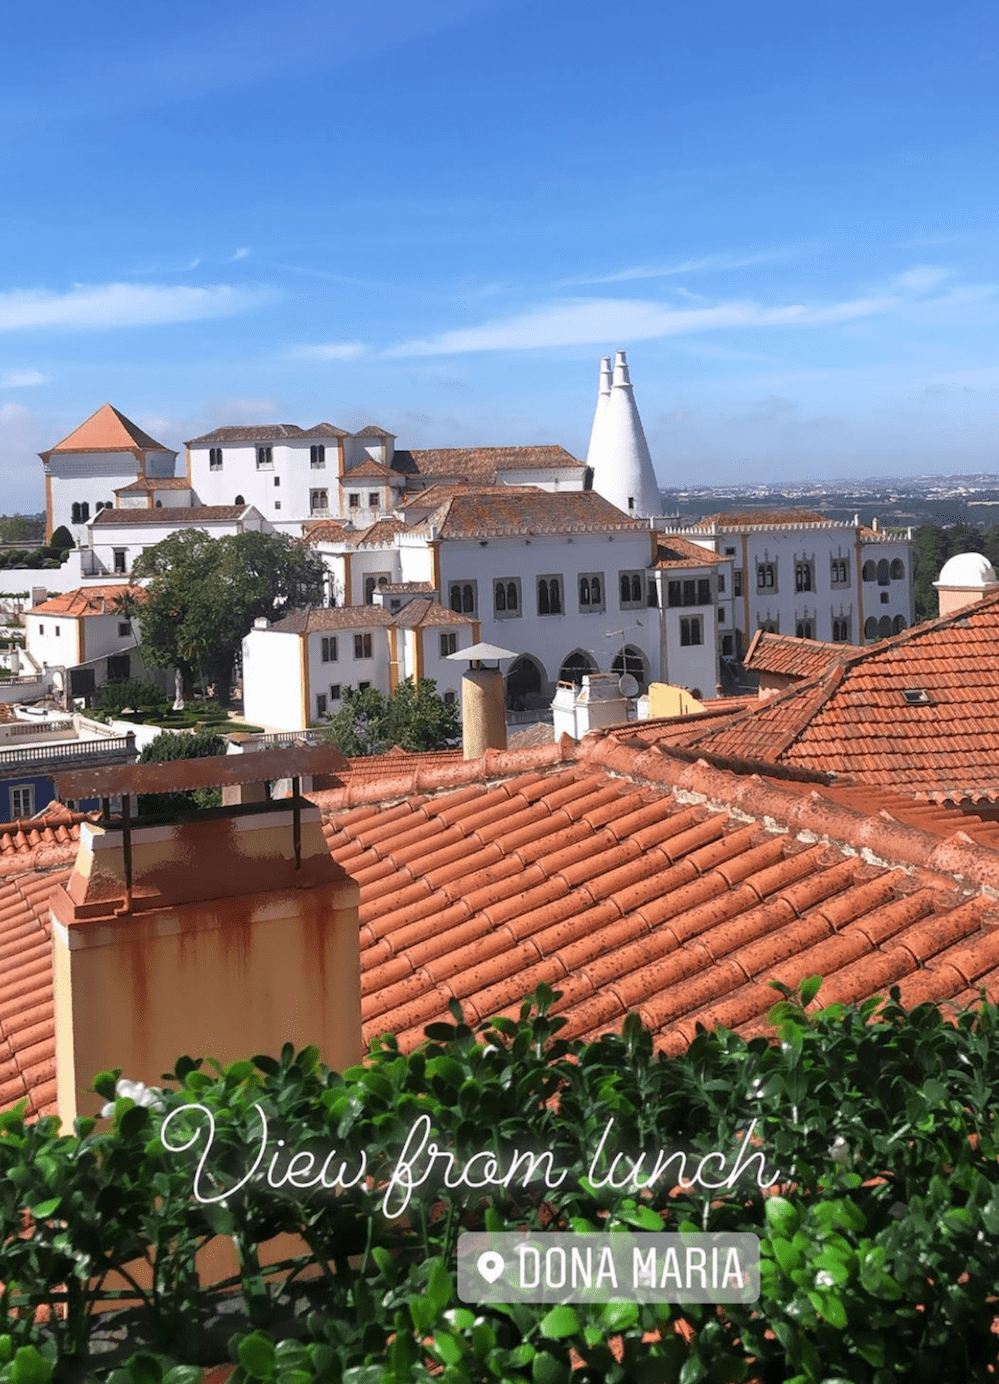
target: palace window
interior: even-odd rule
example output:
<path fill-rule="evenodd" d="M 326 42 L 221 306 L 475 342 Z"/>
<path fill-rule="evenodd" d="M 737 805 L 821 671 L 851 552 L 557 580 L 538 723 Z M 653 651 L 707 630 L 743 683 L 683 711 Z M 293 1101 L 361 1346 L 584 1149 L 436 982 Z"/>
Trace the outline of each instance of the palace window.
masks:
<path fill-rule="evenodd" d="M 210 471 L 221 471 L 223 468 L 223 457 L 221 448 L 209 448 L 209 467 Z"/>
<path fill-rule="evenodd" d="M 680 640 L 681 646 L 699 645 L 703 643 L 703 631 L 702 618 L 698 617 L 682 617 L 680 621 Z"/>
<path fill-rule="evenodd" d="M 445 657 L 457 651 L 457 636 L 455 632 L 440 634 L 440 651 L 441 657 Z"/>
<path fill-rule="evenodd" d="M 477 582 L 452 582 L 449 586 L 449 604 L 451 609 L 457 613 L 472 615 L 477 614 Z"/>
<path fill-rule="evenodd" d="M 338 636 L 330 636 L 321 638 L 321 662 L 326 663 L 338 660 Z"/>
<path fill-rule="evenodd" d="M 521 592 L 520 578 L 503 578 L 494 580 L 494 614 L 499 618 L 520 617 L 522 613 Z"/>
<path fill-rule="evenodd" d="M 269 445 L 265 447 L 258 447 L 256 451 L 256 463 L 257 469 L 272 469 L 273 465 L 272 449 Z"/>
<path fill-rule="evenodd" d="M 632 571 L 619 573 L 619 586 L 620 608 L 624 609 L 633 608 L 645 605 L 644 573 Z"/>
<path fill-rule="evenodd" d="M 757 590 L 777 590 L 777 579 L 776 564 L 772 562 L 757 563 Z"/>
<path fill-rule="evenodd" d="M 602 573 L 580 574 L 578 581 L 578 587 L 579 609 L 580 613 L 598 613 L 604 611 L 604 579 Z"/>
<path fill-rule="evenodd" d="M 310 465 L 312 469 L 325 469 L 325 449 L 324 445 L 312 445 L 310 449 Z"/>
<path fill-rule="evenodd" d="M 561 576 L 543 576 L 538 578 L 537 589 L 538 615 L 557 615 L 563 613 L 561 585 L 562 581 Z"/>
<path fill-rule="evenodd" d="M 800 560 L 795 562 L 795 592 L 811 592 L 814 588 L 814 570 L 813 563 L 809 560 Z"/>
<path fill-rule="evenodd" d="M 355 634 L 354 639 L 354 653 L 355 659 L 367 659 L 372 657 L 372 637 L 371 633 L 365 633 L 363 634 Z"/>

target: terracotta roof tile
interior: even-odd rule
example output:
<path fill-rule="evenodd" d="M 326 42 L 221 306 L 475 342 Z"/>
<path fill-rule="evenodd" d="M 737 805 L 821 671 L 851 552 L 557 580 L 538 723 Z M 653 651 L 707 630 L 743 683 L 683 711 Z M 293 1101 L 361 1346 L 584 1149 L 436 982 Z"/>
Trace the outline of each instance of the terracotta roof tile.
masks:
<path fill-rule="evenodd" d="M 93 615 L 105 615 L 118 613 L 116 603 L 122 596 L 141 601 L 146 598 L 144 588 L 124 583 L 77 588 L 52 597 L 32 608 L 30 615 L 65 615 L 73 617 Z"/>
<path fill-rule="evenodd" d="M 78 452 L 103 452 L 126 451 L 134 452 L 157 451 L 166 452 L 170 451 L 107 402 L 73 431 L 48 451 L 40 454 L 46 461 L 53 453 Z"/>
<path fill-rule="evenodd" d="M 769 762 L 852 777 L 856 781 L 944 800 L 980 799 L 999 800 L 999 699 L 996 695 L 998 672 L 994 652 L 999 634 L 999 592 L 940 619 L 927 622 L 859 651 L 842 647 L 838 658 L 823 676 L 719 725 L 690 726 L 684 743 L 717 756 Z"/>
<path fill-rule="evenodd" d="M 453 477 L 473 482 L 493 483 L 497 474 L 512 470 L 546 470 L 568 468 L 580 471 L 584 464 L 559 446 L 530 446 L 526 447 L 424 449 L 395 451 L 392 466 L 398 472 L 409 475 Z"/>
<path fill-rule="evenodd" d="M 647 523 L 631 518 L 594 491 L 545 492 L 534 487 L 500 487 L 491 491 L 463 491 L 452 496 L 426 519 L 425 525 L 435 527 L 440 537 L 454 539 L 488 538 L 492 536 L 621 532 L 648 533 Z"/>
<path fill-rule="evenodd" d="M 743 661 L 744 668 L 748 671 L 774 674 L 797 680 L 810 680 L 822 675 L 833 661 L 843 656 L 860 652 L 860 646 L 799 638 L 791 635 L 774 633 L 760 629 L 752 638 Z"/>

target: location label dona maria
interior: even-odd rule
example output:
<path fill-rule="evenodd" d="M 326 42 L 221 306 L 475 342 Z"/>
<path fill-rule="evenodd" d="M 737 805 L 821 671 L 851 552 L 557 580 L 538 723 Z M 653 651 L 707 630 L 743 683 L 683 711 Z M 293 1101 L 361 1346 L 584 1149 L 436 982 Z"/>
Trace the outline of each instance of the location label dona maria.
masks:
<path fill-rule="evenodd" d="M 658 1303 L 750 1303 L 758 1300 L 760 1292 L 760 1238 L 752 1233 L 622 1232 L 585 1234 L 569 1233 L 474 1232 L 460 1235 L 457 1246 L 458 1298 L 467 1303 L 601 1303 L 623 1301 Z"/>

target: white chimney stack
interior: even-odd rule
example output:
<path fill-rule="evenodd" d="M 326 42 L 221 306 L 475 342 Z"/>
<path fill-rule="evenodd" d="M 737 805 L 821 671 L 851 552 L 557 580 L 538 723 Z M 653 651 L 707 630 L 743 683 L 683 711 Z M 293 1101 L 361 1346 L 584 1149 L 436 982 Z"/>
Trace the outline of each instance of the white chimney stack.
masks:
<path fill-rule="evenodd" d="M 617 351 L 610 391 L 605 404 L 602 391 L 598 401 L 588 461 L 593 470 L 593 489 L 631 518 L 656 518 L 662 514 L 662 501 L 629 375 L 625 352 Z M 601 392 L 604 386 L 605 376 L 602 364 Z"/>

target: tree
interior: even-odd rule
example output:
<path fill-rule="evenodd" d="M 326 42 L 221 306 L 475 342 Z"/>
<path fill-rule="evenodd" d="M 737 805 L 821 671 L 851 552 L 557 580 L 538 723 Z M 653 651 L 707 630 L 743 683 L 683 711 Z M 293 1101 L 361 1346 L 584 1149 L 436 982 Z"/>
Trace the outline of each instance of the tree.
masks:
<path fill-rule="evenodd" d="M 72 534 L 66 526 L 59 526 L 53 533 L 50 540 L 49 547 L 58 552 L 75 548 L 75 543 Z"/>
<path fill-rule="evenodd" d="M 221 755 L 225 753 L 225 742 L 221 736 L 210 731 L 180 732 L 163 731 L 140 752 L 138 763 L 156 763 Z M 140 814 L 167 814 L 197 808 L 217 806 L 221 804 L 221 788 L 207 788 L 179 792 L 147 795 L 139 797 L 138 810 Z"/>
<path fill-rule="evenodd" d="M 220 703 L 229 704 L 233 671 L 243 640 L 257 618 L 279 619 L 293 609 L 321 603 L 324 577 L 323 561 L 305 545 L 286 536 L 247 532 L 215 540 L 199 529 L 175 534 L 144 552 L 133 566 L 133 577 L 148 580 L 143 600 L 130 609 L 139 622 L 144 657 L 152 667 L 178 666 L 189 692 L 195 680 L 214 683 Z"/>
<path fill-rule="evenodd" d="M 378 689 L 372 687 L 362 690 L 345 688 L 340 710 L 325 717 L 330 728 L 328 738 L 348 756 L 364 756 L 383 753 L 395 745 L 412 752 L 444 748 L 458 736 L 459 728 L 455 708 L 445 702 L 436 692 L 436 681 L 422 678 L 417 686 L 412 679 L 405 679 L 387 699 Z"/>

